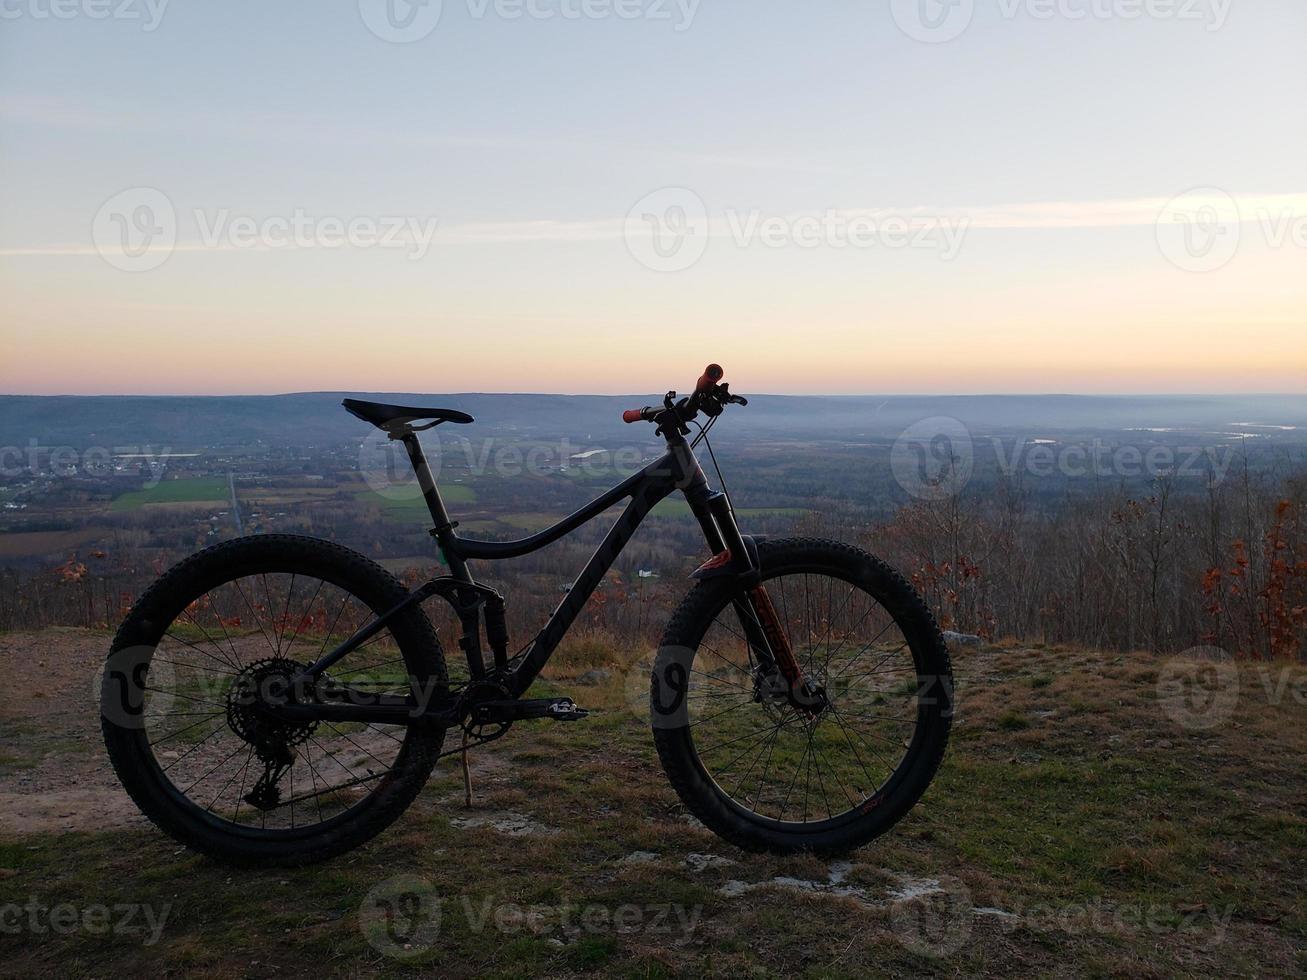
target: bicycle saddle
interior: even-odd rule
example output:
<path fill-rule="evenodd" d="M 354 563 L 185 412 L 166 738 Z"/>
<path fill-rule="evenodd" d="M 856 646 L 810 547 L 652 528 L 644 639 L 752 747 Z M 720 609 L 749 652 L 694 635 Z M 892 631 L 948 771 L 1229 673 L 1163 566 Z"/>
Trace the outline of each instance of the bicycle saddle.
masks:
<path fill-rule="evenodd" d="M 342 406 L 353 415 L 378 427 L 386 430 L 420 420 L 433 420 L 432 425 L 448 422 L 463 424 L 473 423 L 474 418 L 466 413 L 450 409 L 409 407 L 351 399 L 343 399 Z"/>

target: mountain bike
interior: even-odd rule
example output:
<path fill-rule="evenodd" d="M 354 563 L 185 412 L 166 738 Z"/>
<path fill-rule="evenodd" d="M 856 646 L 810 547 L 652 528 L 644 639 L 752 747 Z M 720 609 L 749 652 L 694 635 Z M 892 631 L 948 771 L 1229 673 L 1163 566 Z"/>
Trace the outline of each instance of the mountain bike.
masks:
<path fill-rule="evenodd" d="M 527 697 L 533 683 L 644 518 L 662 499 L 680 491 L 704 536 L 707 556 L 667 625 L 651 668 L 649 707 L 656 750 L 668 778 L 689 813 L 726 840 L 751 851 L 841 853 L 886 832 L 918 802 L 941 763 L 954 703 L 948 650 L 929 610 L 902 576 L 858 547 L 802 536 L 771 540 L 741 532 L 728 494 L 710 486 L 694 452 L 710 431 L 727 407 L 748 405 L 710 364 L 690 395 L 624 413 L 626 423 L 651 422 L 666 448 L 655 460 L 558 523 L 517 541 L 462 537 L 448 513 L 417 434 L 436 425 L 472 423 L 465 412 L 345 399 L 343 407 L 402 445 L 414 470 L 447 572 L 410 591 L 376 563 L 333 542 L 295 535 L 264 533 L 217 544 L 177 564 L 140 596 L 113 640 L 101 683 L 102 728 L 111 761 L 128 794 L 158 827 L 182 843 L 226 862 L 250 865 L 299 865 L 338 855 L 378 835 L 414 801 L 439 758 L 483 745 L 526 721 L 577 722 L 588 713 L 569 697 Z M 475 579 L 469 563 L 510 559 L 544 548 L 625 500 L 624 509 L 550 617 L 522 649 L 511 653 L 504 595 Z M 422 607 L 433 598 L 451 605 L 467 677 L 451 681 L 442 644 Z"/>

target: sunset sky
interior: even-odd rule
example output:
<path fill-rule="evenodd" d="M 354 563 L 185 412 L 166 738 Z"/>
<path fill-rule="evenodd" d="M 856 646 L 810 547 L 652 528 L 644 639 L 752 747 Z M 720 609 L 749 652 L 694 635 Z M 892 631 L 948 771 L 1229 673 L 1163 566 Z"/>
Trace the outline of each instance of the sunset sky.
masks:
<path fill-rule="evenodd" d="M 0 393 L 269 393 L 307 390 L 645 392 L 688 386 L 708 359 L 722 361 L 736 390 L 796 393 L 1131 392 L 1305 392 L 1307 387 L 1307 7 L 1301 0 L 1057 0 L 799 4 L 766 0 L 432 0 L 423 8 L 386 0 L 223 2 L 130 0 L 73 3 L 66 18 L 50 16 L 50 0 L 7 0 L 0 18 Z M 357 241 L 334 241 L 352 223 Z"/>

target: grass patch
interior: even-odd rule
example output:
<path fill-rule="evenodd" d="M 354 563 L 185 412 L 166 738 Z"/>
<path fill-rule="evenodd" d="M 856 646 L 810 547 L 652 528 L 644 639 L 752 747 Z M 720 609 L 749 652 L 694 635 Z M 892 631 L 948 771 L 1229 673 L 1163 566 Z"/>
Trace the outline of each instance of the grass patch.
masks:
<path fill-rule="evenodd" d="M 430 523 L 430 514 L 424 499 L 414 486 L 410 494 L 406 490 L 402 496 L 386 496 L 371 489 L 355 492 L 355 499 L 361 504 L 377 507 L 388 518 L 403 522 L 418 523 Z M 472 487 L 462 484 L 440 485 L 441 496 L 447 506 L 474 503 L 478 497 Z"/>
<path fill-rule="evenodd" d="M 153 487 L 125 493 L 116 498 L 109 507 L 113 511 L 130 511 L 154 504 L 183 503 L 225 503 L 230 498 L 228 481 L 221 477 L 196 477 L 165 480 Z"/>
<path fill-rule="evenodd" d="M 1015 710 L 1008 710 L 999 716 L 997 724 L 1000 730 L 1011 732 L 1026 730 L 1031 726 L 1030 720 L 1023 714 Z"/>

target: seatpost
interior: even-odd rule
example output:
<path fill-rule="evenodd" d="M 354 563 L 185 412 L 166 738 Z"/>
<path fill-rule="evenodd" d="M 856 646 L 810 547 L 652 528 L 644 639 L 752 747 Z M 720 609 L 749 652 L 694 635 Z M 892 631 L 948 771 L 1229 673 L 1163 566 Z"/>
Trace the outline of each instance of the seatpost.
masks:
<path fill-rule="evenodd" d="M 391 436 L 403 442 L 434 524 L 431 534 L 436 538 L 453 577 L 468 582 L 472 581 L 465 562 L 453 546 L 455 525 L 450 519 L 416 433 L 406 428 L 399 436 Z"/>

